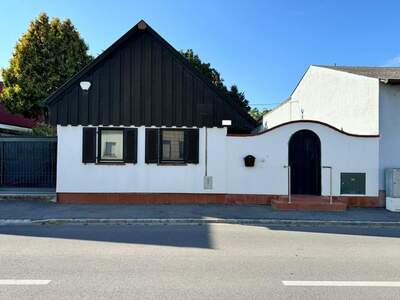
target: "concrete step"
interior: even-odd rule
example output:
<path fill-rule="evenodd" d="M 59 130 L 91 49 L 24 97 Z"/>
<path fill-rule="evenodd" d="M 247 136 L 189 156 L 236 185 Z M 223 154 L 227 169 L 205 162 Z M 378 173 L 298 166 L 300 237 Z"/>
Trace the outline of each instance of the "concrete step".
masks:
<path fill-rule="evenodd" d="M 271 204 L 272 208 L 277 210 L 298 211 L 346 211 L 347 207 L 347 202 L 334 199 L 331 205 L 329 198 L 330 197 L 320 196 L 296 195 L 292 195 L 291 203 L 288 202 L 288 197 L 281 197 L 278 199 L 271 200 Z"/>

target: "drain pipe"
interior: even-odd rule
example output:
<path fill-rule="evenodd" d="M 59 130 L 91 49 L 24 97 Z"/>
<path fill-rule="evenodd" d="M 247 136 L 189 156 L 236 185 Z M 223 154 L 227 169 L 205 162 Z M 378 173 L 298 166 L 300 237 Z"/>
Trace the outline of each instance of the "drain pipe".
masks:
<path fill-rule="evenodd" d="M 208 142 L 208 138 L 207 127 L 205 127 L 205 177 L 209 176 L 208 175 L 208 144 L 207 146 Z"/>
<path fill-rule="evenodd" d="M 208 132 L 207 127 L 205 127 L 204 136 L 204 143 L 205 163 L 205 167 L 203 183 L 203 187 L 205 190 L 209 190 L 213 189 L 212 177 L 210 176 L 208 176 Z"/>

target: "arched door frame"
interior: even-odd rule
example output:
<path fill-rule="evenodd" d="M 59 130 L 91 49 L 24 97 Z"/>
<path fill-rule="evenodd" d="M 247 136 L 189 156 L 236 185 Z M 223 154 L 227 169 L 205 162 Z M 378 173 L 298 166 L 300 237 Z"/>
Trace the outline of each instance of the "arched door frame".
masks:
<path fill-rule="evenodd" d="M 288 165 L 290 165 L 291 171 L 291 194 L 321 195 L 321 142 L 319 136 L 314 131 L 307 129 L 302 129 L 293 133 L 290 138 L 288 144 Z"/>

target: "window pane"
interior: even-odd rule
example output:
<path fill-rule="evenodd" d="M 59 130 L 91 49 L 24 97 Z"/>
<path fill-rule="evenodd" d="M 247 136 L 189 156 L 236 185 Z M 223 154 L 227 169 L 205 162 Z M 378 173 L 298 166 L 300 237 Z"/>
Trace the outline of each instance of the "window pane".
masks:
<path fill-rule="evenodd" d="M 184 155 L 183 151 L 184 147 L 184 133 L 185 132 L 176 130 L 172 131 L 166 130 L 162 130 L 162 160 L 173 161 L 177 161 L 182 160 L 184 159 Z"/>
<path fill-rule="evenodd" d="M 108 160 L 123 160 L 123 131 L 117 130 L 102 130 L 101 133 L 101 159 Z"/>

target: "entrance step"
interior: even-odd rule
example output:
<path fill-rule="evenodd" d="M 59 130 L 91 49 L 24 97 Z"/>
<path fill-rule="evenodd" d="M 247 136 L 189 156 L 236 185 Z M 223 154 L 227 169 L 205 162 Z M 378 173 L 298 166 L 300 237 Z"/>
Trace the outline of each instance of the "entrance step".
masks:
<path fill-rule="evenodd" d="M 324 196 L 304 195 L 292 195 L 291 199 L 291 203 L 288 202 L 288 198 L 287 196 L 272 200 L 271 203 L 272 208 L 277 210 L 296 211 L 333 211 L 335 212 L 346 211 L 347 207 L 347 202 L 337 199 L 333 199 L 332 205 L 330 202 L 329 197 Z"/>

